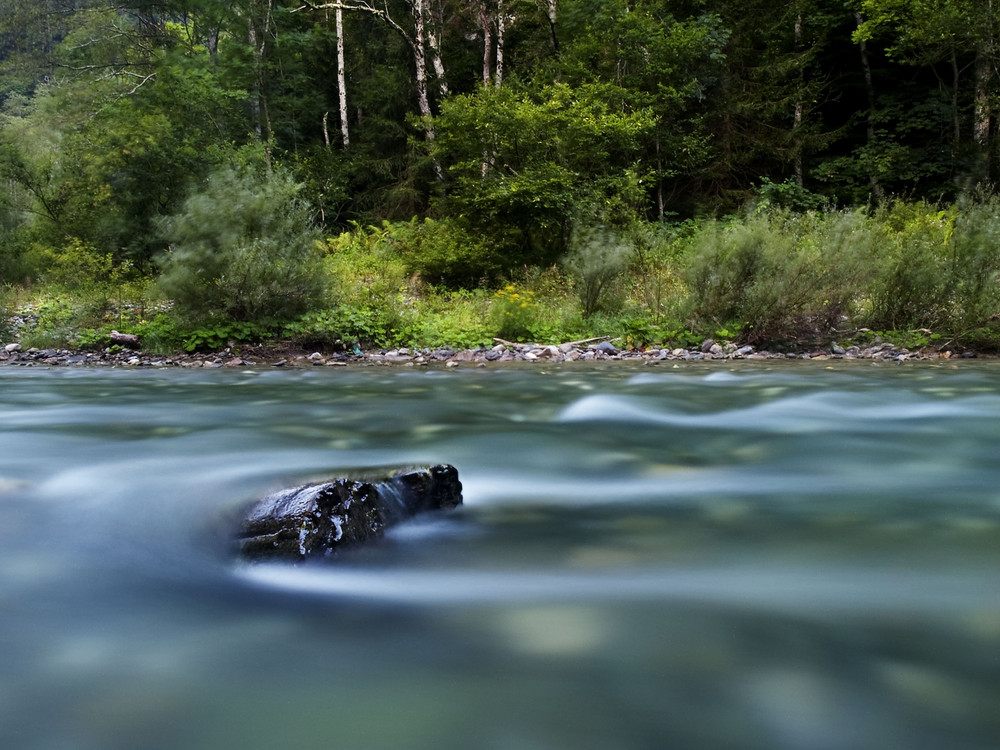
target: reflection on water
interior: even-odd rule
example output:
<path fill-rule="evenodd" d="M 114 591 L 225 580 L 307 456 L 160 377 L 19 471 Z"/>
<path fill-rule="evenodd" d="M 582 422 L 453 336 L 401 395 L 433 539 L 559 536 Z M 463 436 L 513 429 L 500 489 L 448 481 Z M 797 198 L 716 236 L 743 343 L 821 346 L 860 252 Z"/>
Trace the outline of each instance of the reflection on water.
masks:
<path fill-rule="evenodd" d="M 1000 367 L 746 366 L 735 368 L 416 371 L 405 369 L 216 372 L 0 371 L 0 733 L 5 748 L 87 750 L 205 748 L 511 748 L 996 749 L 1000 733 L 1000 398 Z M 422 462 L 455 463 L 465 486 L 466 505 L 454 513 L 418 519 L 329 566 L 241 565 L 228 558 L 224 531 L 237 508 L 277 487 L 355 467 Z"/>

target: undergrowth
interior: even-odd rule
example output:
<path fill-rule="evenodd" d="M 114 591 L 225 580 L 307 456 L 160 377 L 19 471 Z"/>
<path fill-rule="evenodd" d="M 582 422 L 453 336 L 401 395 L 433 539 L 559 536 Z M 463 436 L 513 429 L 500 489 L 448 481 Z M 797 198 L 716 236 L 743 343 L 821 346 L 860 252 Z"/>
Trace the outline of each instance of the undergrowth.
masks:
<path fill-rule="evenodd" d="M 988 351 L 1000 350 L 1000 201 L 992 197 L 949 206 L 898 201 L 872 210 L 829 210 L 798 213 L 776 206 L 721 220 L 578 230 L 570 237 L 568 256 L 553 266 L 521 266 L 500 271 L 497 258 L 471 240 L 458 225 L 432 221 L 357 227 L 317 244 L 318 260 L 309 260 L 309 292 L 288 306 L 275 299 L 277 277 L 267 275 L 271 300 L 251 316 L 252 303 L 241 304 L 239 315 L 223 315 L 218 306 L 179 305 L 156 294 L 165 288 L 95 249 L 72 242 L 53 253 L 50 277 L 32 287 L 6 287 L 0 301 L 24 323 L 14 332 L 8 315 L 0 314 L 0 340 L 18 335 L 23 346 L 106 348 L 111 330 L 138 334 L 149 352 L 202 351 L 278 339 L 315 349 L 469 348 L 492 346 L 496 339 L 552 344 L 610 335 L 623 347 L 697 348 L 707 338 L 757 346 L 803 347 L 891 342 L 909 349 L 971 347 Z M 461 256 L 454 275 L 441 270 Z M 243 300 L 258 300 L 249 288 L 240 292 Z M 287 223 L 279 224 L 282 237 L 292 232 Z"/>

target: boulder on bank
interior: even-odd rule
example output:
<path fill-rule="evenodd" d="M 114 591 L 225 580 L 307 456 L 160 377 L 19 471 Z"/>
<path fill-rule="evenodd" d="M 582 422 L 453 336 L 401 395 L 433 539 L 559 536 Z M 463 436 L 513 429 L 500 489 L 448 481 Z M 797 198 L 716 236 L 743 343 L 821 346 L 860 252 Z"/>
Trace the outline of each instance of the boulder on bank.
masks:
<path fill-rule="evenodd" d="M 462 502 L 462 488 L 456 469 L 448 464 L 427 467 L 399 469 L 357 479 L 343 478 L 286 489 L 268 495 L 252 507 L 238 528 L 235 539 L 239 555 L 249 560 L 281 559 L 295 561 L 326 557 L 340 548 L 364 542 L 381 535 L 385 528 L 424 511 L 454 508 Z"/>

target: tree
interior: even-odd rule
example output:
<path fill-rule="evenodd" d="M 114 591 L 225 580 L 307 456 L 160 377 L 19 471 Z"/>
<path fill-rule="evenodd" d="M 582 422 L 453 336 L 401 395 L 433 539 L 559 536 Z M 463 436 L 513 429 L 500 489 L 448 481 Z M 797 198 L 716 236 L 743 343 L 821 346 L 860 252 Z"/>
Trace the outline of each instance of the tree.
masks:
<path fill-rule="evenodd" d="M 230 320 L 256 322 L 291 318 L 319 300 L 326 287 L 317 234 L 310 227 L 310 206 L 300 197 L 301 187 L 278 169 L 255 174 L 251 169 L 226 168 L 212 174 L 201 189 L 190 196 L 178 213 L 163 222 L 162 232 L 170 247 L 160 259 L 161 272 L 159 287 L 187 314 L 197 318 L 223 317 Z"/>
<path fill-rule="evenodd" d="M 641 143 L 656 124 L 649 110 L 622 113 L 605 86 L 590 84 L 574 88 L 564 83 L 533 87 L 510 83 L 502 87 L 483 87 L 473 94 L 454 96 L 445 102 L 437 122 L 440 136 L 437 145 L 442 158 L 449 156 L 449 195 L 442 208 L 502 237 L 513 249 L 512 265 L 522 261 L 548 263 L 563 252 L 573 220 L 586 215 L 589 221 L 623 222 L 632 216 L 641 193 L 635 164 Z M 489 163 L 483 172 L 484 153 Z"/>
<path fill-rule="evenodd" d="M 978 154 L 978 163 L 973 171 L 981 177 L 990 177 L 993 154 L 996 84 L 996 72 L 998 63 L 997 28 L 998 20 L 991 0 L 861 0 L 861 10 L 865 18 L 853 36 L 860 41 L 885 40 L 887 56 L 908 64 L 928 66 L 946 65 L 950 70 L 955 159 L 962 146 L 963 121 L 967 122 Z M 972 71 L 970 116 L 963 114 L 963 81 Z"/>

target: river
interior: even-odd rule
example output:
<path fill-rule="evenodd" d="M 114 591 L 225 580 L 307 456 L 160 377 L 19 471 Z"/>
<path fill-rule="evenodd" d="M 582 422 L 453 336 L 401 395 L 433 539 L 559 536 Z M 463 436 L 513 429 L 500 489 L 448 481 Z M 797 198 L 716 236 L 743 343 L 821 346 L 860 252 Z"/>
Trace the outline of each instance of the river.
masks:
<path fill-rule="evenodd" d="M 682 750 L 996 750 L 1000 745 L 1000 364 L 882 365 L 843 363 L 718 365 L 427 370 L 400 368 L 214 371 L 0 368 L 0 746 L 17 750 L 247 750 L 283 748 L 446 750 L 595 750 L 675 748 Z M 272 489 L 361 467 L 445 461 L 457 466 L 466 491 L 461 509 L 404 523 L 381 541 L 323 566 L 245 565 L 232 559 L 225 538 L 235 512 Z"/>

